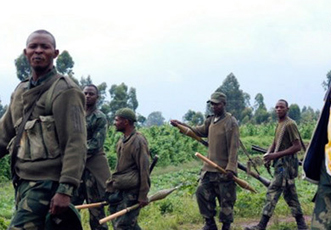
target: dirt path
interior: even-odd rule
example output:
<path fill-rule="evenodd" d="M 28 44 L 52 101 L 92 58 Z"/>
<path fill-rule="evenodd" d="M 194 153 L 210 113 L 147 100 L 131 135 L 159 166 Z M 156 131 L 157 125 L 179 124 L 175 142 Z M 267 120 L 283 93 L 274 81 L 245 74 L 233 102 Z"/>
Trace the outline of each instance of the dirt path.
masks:
<path fill-rule="evenodd" d="M 259 220 L 260 219 L 247 219 L 245 220 L 235 220 L 235 221 L 232 226 L 232 230 L 244 230 L 246 226 L 247 227 L 253 226 L 258 224 Z M 268 228 L 267 229 L 271 226 L 276 224 L 277 222 L 280 223 L 288 223 L 292 222 L 295 223 L 295 219 L 291 216 L 287 217 L 272 217 L 268 224 Z M 177 229 L 186 230 L 201 230 L 203 224 L 198 224 L 200 225 L 194 224 L 188 224 L 190 225 L 180 226 L 182 227 Z M 304 216 L 305 219 L 307 224 L 310 223 L 311 220 L 311 216 Z M 217 223 L 219 230 L 221 229 L 222 225 L 219 223 Z M 292 229 L 295 230 L 297 229 Z"/>

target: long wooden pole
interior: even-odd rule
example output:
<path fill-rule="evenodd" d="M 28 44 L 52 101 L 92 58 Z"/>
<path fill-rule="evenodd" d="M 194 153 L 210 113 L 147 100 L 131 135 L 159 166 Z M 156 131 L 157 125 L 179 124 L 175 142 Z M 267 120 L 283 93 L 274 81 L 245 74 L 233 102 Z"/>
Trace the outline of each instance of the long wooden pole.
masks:
<path fill-rule="evenodd" d="M 219 166 L 215 163 L 206 157 L 197 152 L 194 154 L 199 158 L 205 162 L 218 170 L 222 173 L 226 174 L 226 170 Z M 256 190 L 252 187 L 245 181 L 240 179 L 235 176 L 234 176 L 233 180 L 241 187 L 254 193 L 256 193 Z"/>
<path fill-rule="evenodd" d="M 127 213 L 135 209 L 139 208 L 140 204 L 138 203 L 134 205 L 120 211 L 110 215 L 104 218 L 99 220 L 99 223 L 102 224 L 114 219 Z M 149 203 L 159 200 L 163 199 L 179 187 L 175 187 L 175 188 L 168 189 L 164 189 L 159 191 L 153 195 L 149 197 L 148 196 Z"/>

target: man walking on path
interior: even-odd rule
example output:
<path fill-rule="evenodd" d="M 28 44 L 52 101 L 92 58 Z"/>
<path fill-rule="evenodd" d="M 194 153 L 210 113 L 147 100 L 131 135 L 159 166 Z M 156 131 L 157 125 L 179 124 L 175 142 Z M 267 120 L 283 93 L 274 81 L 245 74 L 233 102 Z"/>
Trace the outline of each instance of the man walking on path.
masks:
<path fill-rule="evenodd" d="M 262 211 L 262 216 L 260 221 L 257 225 L 250 227 L 246 227 L 245 230 L 266 230 L 267 224 L 273 213 L 280 196 L 283 193 L 284 198 L 291 210 L 292 216 L 295 217 L 297 224 L 299 230 L 307 230 L 308 228 L 305 222 L 296 190 L 295 179 L 298 175 L 298 163 L 297 152 L 301 150 L 301 138 L 296 123 L 286 115 L 289 109 L 287 101 L 281 99 L 276 104 L 275 109 L 278 119 L 278 123 L 276 128 L 274 141 L 264 156 L 264 160 L 267 164 L 273 161 L 274 173 L 274 177 L 267 191 L 265 205 Z"/>

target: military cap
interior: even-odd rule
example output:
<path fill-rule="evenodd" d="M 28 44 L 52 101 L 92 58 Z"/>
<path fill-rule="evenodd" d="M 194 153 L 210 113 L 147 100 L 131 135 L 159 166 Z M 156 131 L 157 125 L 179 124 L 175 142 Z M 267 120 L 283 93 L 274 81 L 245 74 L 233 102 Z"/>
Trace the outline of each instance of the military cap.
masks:
<path fill-rule="evenodd" d="M 80 215 L 76 208 L 75 208 L 73 204 L 70 204 L 68 209 L 62 213 L 58 215 L 53 215 L 49 213 L 47 214 L 45 224 L 45 230 L 83 230 L 81 223 L 81 220 Z"/>
<path fill-rule="evenodd" d="M 117 116 L 130 120 L 134 122 L 136 121 L 136 117 L 135 113 L 132 109 L 128 108 L 124 108 L 117 110 L 115 114 L 115 116 Z"/>
<path fill-rule="evenodd" d="M 212 102 L 217 104 L 222 102 L 226 102 L 227 97 L 226 96 L 226 95 L 220 92 L 215 92 L 211 95 L 211 99 L 206 102 L 208 103 Z"/>

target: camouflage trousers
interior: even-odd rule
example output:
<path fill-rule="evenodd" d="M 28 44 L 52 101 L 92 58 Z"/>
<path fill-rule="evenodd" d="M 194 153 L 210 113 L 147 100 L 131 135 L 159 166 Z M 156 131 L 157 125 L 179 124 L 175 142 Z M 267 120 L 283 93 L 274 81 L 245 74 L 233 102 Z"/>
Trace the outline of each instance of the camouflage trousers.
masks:
<path fill-rule="evenodd" d="M 84 203 L 84 199 L 87 203 L 94 203 L 103 201 L 104 192 L 101 188 L 97 183 L 95 176 L 87 170 L 85 169 L 82 176 L 82 182 L 72 198 L 71 201 L 74 205 L 79 205 Z M 102 225 L 99 224 L 99 220 L 105 217 L 105 211 L 103 206 L 99 207 L 89 209 L 90 225 L 91 230 L 107 230 L 108 228 L 107 224 L 106 223 Z"/>
<path fill-rule="evenodd" d="M 317 192 L 315 200 L 315 206 L 312 219 L 311 228 L 313 230 L 320 230 L 331 229 L 331 176 L 327 174 L 325 166 L 323 162 L 323 166 L 321 168 L 321 174 Z"/>
<path fill-rule="evenodd" d="M 233 223 L 233 209 L 236 199 L 236 185 L 234 181 L 226 179 L 224 174 L 216 172 L 202 172 L 199 184 L 196 192 L 197 202 L 199 207 L 200 213 L 204 218 L 213 218 L 216 214 L 216 197 L 218 201 L 220 206 L 219 221 L 223 223 Z"/>
<path fill-rule="evenodd" d="M 117 212 L 127 208 L 138 203 L 138 195 L 136 194 L 124 191 L 113 193 L 115 197 L 116 195 L 116 202 L 111 200 L 113 199 L 111 197 L 109 200 L 110 204 L 109 206 L 109 210 L 111 214 L 113 214 Z M 137 220 L 139 215 L 140 209 L 140 208 L 131 211 L 113 220 L 112 221 L 112 225 L 114 230 L 141 230 L 140 226 L 138 224 Z"/>
<path fill-rule="evenodd" d="M 54 196 L 59 184 L 53 181 L 38 181 L 36 182 L 32 181 L 20 180 L 17 187 L 15 188 L 16 198 L 16 210 L 11 221 L 10 225 L 8 229 L 13 230 L 44 230 L 45 226 L 45 221 L 46 217 L 47 213 L 48 215 L 50 202 L 53 196 Z"/>
<path fill-rule="evenodd" d="M 268 188 L 266 196 L 266 201 L 262 213 L 264 215 L 271 217 L 273 213 L 281 194 L 282 194 L 286 202 L 290 208 L 293 217 L 303 214 L 296 190 L 295 181 L 294 179 L 289 179 L 286 175 L 282 169 L 284 168 L 279 168 L 275 170 L 275 174 L 273 179 L 271 183 Z"/>

